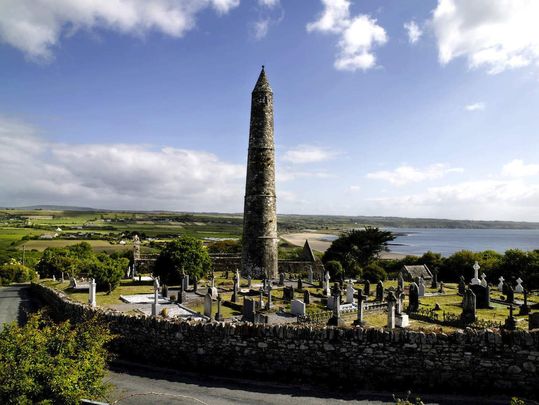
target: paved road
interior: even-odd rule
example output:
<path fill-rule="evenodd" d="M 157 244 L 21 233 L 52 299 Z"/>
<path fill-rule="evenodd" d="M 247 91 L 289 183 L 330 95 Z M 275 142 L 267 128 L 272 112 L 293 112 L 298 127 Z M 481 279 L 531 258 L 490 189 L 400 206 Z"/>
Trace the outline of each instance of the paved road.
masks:
<path fill-rule="evenodd" d="M 216 405 L 247 404 L 275 404 L 298 405 L 312 404 L 316 405 L 329 404 L 370 404 L 374 405 L 395 404 L 391 392 L 383 393 L 369 392 L 341 393 L 320 388 L 258 382 L 218 377 L 211 377 L 190 373 L 183 373 L 160 369 L 148 369 L 136 366 L 116 365 L 109 374 L 110 381 L 117 387 L 111 399 L 111 403 L 117 400 L 119 405 L 128 404 L 183 404 L 187 405 L 198 404 Z M 510 398 L 490 398 L 421 395 L 424 404 L 454 404 L 461 405 L 484 404 L 493 404 L 506 405 L 510 403 Z M 411 395 L 410 399 L 416 398 Z M 405 396 L 396 394 L 401 397 Z"/>
<path fill-rule="evenodd" d="M 4 323 L 8 323 L 13 321 L 17 321 L 21 324 L 25 322 L 26 318 L 27 312 L 35 309 L 35 305 L 30 296 L 30 289 L 28 285 L 12 285 L 5 287 L 0 287 L 0 328 L 2 328 Z"/>

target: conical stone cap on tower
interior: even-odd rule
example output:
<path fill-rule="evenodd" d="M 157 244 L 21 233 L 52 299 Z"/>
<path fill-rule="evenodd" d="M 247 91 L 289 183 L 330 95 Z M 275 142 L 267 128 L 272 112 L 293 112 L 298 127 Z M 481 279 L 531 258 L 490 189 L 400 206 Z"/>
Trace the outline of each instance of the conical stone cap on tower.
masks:
<path fill-rule="evenodd" d="M 253 90 L 253 93 L 258 92 L 271 92 L 272 94 L 272 90 L 268 80 L 267 79 L 264 66 L 262 66 L 262 69 L 258 79 Z"/>

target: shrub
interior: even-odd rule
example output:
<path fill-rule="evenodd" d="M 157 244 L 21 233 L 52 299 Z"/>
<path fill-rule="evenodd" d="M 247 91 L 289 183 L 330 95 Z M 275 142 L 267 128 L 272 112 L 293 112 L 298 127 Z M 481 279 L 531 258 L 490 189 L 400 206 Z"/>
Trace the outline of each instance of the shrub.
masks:
<path fill-rule="evenodd" d="M 37 274 L 34 270 L 19 263 L 13 260 L 8 263 L 0 266 L 0 283 L 4 285 L 12 283 L 20 283 L 24 282 L 31 281 L 37 278 Z"/>
<path fill-rule="evenodd" d="M 363 278 L 372 282 L 384 281 L 387 277 L 387 274 L 384 269 L 375 263 L 372 263 L 363 269 Z"/>

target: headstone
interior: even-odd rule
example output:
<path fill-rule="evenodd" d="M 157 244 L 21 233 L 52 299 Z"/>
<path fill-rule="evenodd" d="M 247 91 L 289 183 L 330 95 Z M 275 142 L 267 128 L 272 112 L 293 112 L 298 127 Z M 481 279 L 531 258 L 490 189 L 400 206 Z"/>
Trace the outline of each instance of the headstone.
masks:
<path fill-rule="evenodd" d="M 217 311 L 215 316 L 215 320 L 218 321 L 224 321 L 224 318 L 221 312 L 221 303 L 222 299 L 220 294 L 219 293 L 217 300 Z"/>
<path fill-rule="evenodd" d="M 539 329 L 539 312 L 535 312 L 537 313 L 530 313 L 529 316 L 529 330 L 538 329 Z"/>
<path fill-rule="evenodd" d="M 418 285 L 414 282 L 412 282 L 409 287 L 409 302 L 408 311 L 409 313 L 414 312 L 416 312 L 419 308 L 419 296 Z"/>
<path fill-rule="evenodd" d="M 183 283 L 180 283 L 180 288 L 178 292 L 177 298 L 177 302 L 178 304 L 182 304 L 186 302 L 186 293 L 183 287 Z"/>
<path fill-rule="evenodd" d="M 233 291 L 232 296 L 231 298 L 232 302 L 236 303 L 238 299 L 239 287 L 239 279 L 237 273 L 234 275 L 233 284 Z"/>
<path fill-rule="evenodd" d="M 465 324 L 472 323 L 476 321 L 476 297 L 472 289 L 468 288 L 465 292 L 463 297 L 462 306 L 462 310 L 461 319 Z"/>
<path fill-rule="evenodd" d="M 346 303 L 349 304 L 353 303 L 354 301 L 354 295 L 355 291 L 352 283 L 351 281 L 347 284 L 346 295 Z"/>
<path fill-rule="evenodd" d="M 395 328 L 395 310 L 396 298 L 393 292 L 394 291 L 389 291 L 387 298 L 387 308 L 388 316 L 387 327 L 390 331 L 391 330 Z"/>
<path fill-rule="evenodd" d="M 500 276 L 498 285 L 497 286 L 499 291 L 503 293 L 504 291 L 504 282 L 505 280 L 503 276 Z"/>
<path fill-rule="evenodd" d="M 458 294 L 460 295 L 464 295 L 466 290 L 466 284 L 463 276 L 460 276 L 458 287 Z"/>
<path fill-rule="evenodd" d="M 511 304 L 514 303 L 514 292 L 512 287 L 507 283 L 505 283 L 505 288 L 504 288 L 506 296 L 506 302 Z"/>
<path fill-rule="evenodd" d="M 363 325 L 364 323 L 363 316 L 364 318 L 364 307 L 365 295 L 364 297 L 363 292 L 360 288 L 358 291 L 358 299 L 357 303 L 358 309 L 358 314 L 357 318 L 354 322 L 355 325 Z"/>
<path fill-rule="evenodd" d="M 376 301 L 382 302 L 384 299 L 384 286 L 382 280 L 378 281 L 376 288 Z"/>
<path fill-rule="evenodd" d="M 399 288 L 403 291 L 404 291 L 404 277 L 402 272 L 401 270 L 398 274 L 398 276 L 397 283 Z"/>
<path fill-rule="evenodd" d="M 56 281 L 56 277 L 53 273 L 52 278 L 53 279 L 51 280 Z"/>
<path fill-rule="evenodd" d="M 282 286 L 284 286 L 285 278 L 285 274 L 283 273 L 279 273 L 279 284 L 277 285 Z"/>
<path fill-rule="evenodd" d="M 524 287 L 522 285 L 523 280 L 520 277 L 516 280 L 517 284 L 514 290 L 517 293 L 523 293 L 524 291 Z"/>
<path fill-rule="evenodd" d="M 443 281 L 439 283 L 440 287 L 438 291 L 440 294 L 444 294 L 445 293 L 444 288 L 444 283 Z"/>
<path fill-rule="evenodd" d="M 328 297 L 331 295 L 330 288 L 330 276 L 328 271 L 327 270 L 324 276 L 324 294 L 327 298 Z"/>
<path fill-rule="evenodd" d="M 433 268 L 432 273 L 433 278 L 432 276 L 431 288 L 435 289 L 438 288 L 438 270 Z"/>
<path fill-rule="evenodd" d="M 159 291 L 159 283 L 157 278 L 155 278 L 154 281 L 154 301 L 152 304 L 152 316 L 156 317 L 158 315 L 159 311 L 158 295 Z"/>
<path fill-rule="evenodd" d="M 248 283 L 247 286 L 250 289 L 252 286 L 252 278 L 250 274 L 249 274 L 247 278 Z"/>
<path fill-rule="evenodd" d="M 420 297 L 424 297 L 425 295 L 425 282 L 423 278 L 421 277 L 419 277 L 418 290 L 418 296 Z"/>
<path fill-rule="evenodd" d="M 305 310 L 305 303 L 299 300 L 295 299 L 294 298 L 291 302 L 291 313 L 296 316 L 301 316 L 305 315 L 306 311 Z"/>
<path fill-rule="evenodd" d="M 266 309 L 269 310 L 272 308 L 272 296 L 271 291 L 272 293 L 272 288 L 271 284 L 269 284 L 267 290 L 267 298 L 268 296 L 267 302 Z"/>
<path fill-rule="evenodd" d="M 301 278 L 302 277 L 298 278 L 297 287 L 297 291 L 301 292 L 302 290 L 303 292 L 303 283 Z"/>
<path fill-rule="evenodd" d="M 128 266 L 126 270 L 126 277 L 127 279 L 130 278 L 131 272 L 131 266 Z"/>
<path fill-rule="evenodd" d="M 165 284 L 163 284 L 162 289 L 162 294 L 163 298 L 168 298 L 168 286 Z"/>
<path fill-rule="evenodd" d="M 473 285 L 479 285 L 481 284 L 481 280 L 479 278 L 479 274 L 478 272 L 480 268 L 480 266 L 476 260 L 473 266 L 474 273 L 474 277 L 472 278 L 471 283 Z"/>
<path fill-rule="evenodd" d="M 470 289 L 474 292 L 476 299 L 476 308 L 481 309 L 486 309 L 490 308 L 490 289 L 487 283 L 486 288 L 481 285 L 470 285 Z"/>
<path fill-rule="evenodd" d="M 208 290 L 208 291 L 204 298 L 204 314 L 205 316 L 210 318 L 211 320 L 212 312 L 212 303 L 211 286 Z"/>
<path fill-rule="evenodd" d="M 256 307 L 255 303 L 252 299 L 245 297 L 243 303 L 243 320 L 250 322 L 254 322 L 255 313 L 256 311 Z"/>
<path fill-rule="evenodd" d="M 64 272 L 61 272 L 61 283 L 64 283 L 65 279 L 64 281 Z"/>
<path fill-rule="evenodd" d="M 264 289 L 262 288 L 260 288 L 259 293 L 259 303 L 258 308 L 263 309 L 264 307 L 264 302 L 263 298 L 264 294 Z"/>
<path fill-rule="evenodd" d="M 309 266 L 307 275 L 308 279 L 308 283 L 311 284 L 313 283 L 313 273 L 312 266 Z"/>
<path fill-rule="evenodd" d="M 226 271 L 224 271 L 223 277 L 224 279 L 228 280 L 229 277 L 229 273 L 227 269 Z"/>
<path fill-rule="evenodd" d="M 186 274 L 183 279 L 184 290 L 187 291 L 189 288 L 189 276 L 190 275 Z"/>
<path fill-rule="evenodd" d="M 370 294 L 370 290 L 371 284 L 369 280 L 366 280 L 364 284 L 364 293 L 367 298 Z"/>
<path fill-rule="evenodd" d="M 524 295 L 524 301 L 522 305 L 520 307 L 519 315 L 525 315 L 529 314 L 530 310 L 530 306 L 529 308 L 528 303 L 527 296 L 528 298 L 528 292 L 525 288 L 523 293 Z"/>
<path fill-rule="evenodd" d="M 344 322 L 340 315 L 340 301 L 341 291 L 339 283 L 335 283 L 332 292 L 332 296 L 334 304 L 333 311 L 333 316 L 329 319 L 327 324 L 331 326 L 343 326 Z"/>
<path fill-rule="evenodd" d="M 193 291 L 196 293 L 198 289 L 198 278 L 195 276 L 194 275 L 193 282 Z"/>
<path fill-rule="evenodd" d="M 283 301 L 288 302 L 289 302 L 294 299 L 294 291 L 293 287 L 289 286 L 290 287 L 284 287 L 283 290 Z"/>
<path fill-rule="evenodd" d="M 486 279 L 486 277 L 485 273 L 482 273 L 481 278 L 481 284 L 483 287 L 487 287 L 488 283 Z"/>
<path fill-rule="evenodd" d="M 307 290 L 305 290 L 304 293 L 304 300 L 303 300 L 306 305 L 310 304 L 311 303 L 310 296 L 310 292 Z"/>
<path fill-rule="evenodd" d="M 397 298 L 395 312 L 396 312 L 395 317 L 395 325 L 401 328 L 405 328 L 409 326 L 409 316 L 403 312 L 404 299 L 405 297 L 404 292 L 397 288 L 396 295 L 396 300 Z"/>
<path fill-rule="evenodd" d="M 397 315 L 402 313 L 403 311 L 403 303 L 405 296 L 403 292 L 400 288 L 401 287 L 397 287 L 397 289 L 395 293 L 396 303 L 395 311 Z"/>
<path fill-rule="evenodd" d="M 516 319 L 513 315 L 513 305 L 509 305 L 509 314 L 508 318 L 506 318 L 504 326 L 504 329 L 514 331 L 516 328 Z"/>
<path fill-rule="evenodd" d="M 88 303 L 89 303 L 91 307 L 96 307 L 96 284 L 95 279 L 91 279 L 91 281 L 89 285 L 89 299 Z"/>

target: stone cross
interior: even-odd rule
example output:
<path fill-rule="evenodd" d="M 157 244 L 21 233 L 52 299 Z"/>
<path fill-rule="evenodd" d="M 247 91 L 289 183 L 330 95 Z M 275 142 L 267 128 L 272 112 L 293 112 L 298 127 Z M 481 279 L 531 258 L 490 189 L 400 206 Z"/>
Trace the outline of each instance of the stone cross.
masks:
<path fill-rule="evenodd" d="M 264 296 L 264 289 L 262 288 L 260 288 L 259 293 L 259 308 L 262 310 L 264 307 L 263 294 Z"/>
<path fill-rule="evenodd" d="M 520 310 L 519 315 L 528 315 L 530 312 L 530 308 L 528 305 L 528 299 L 527 301 L 528 296 L 528 292 L 525 288 L 523 293 L 524 295 L 524 303 L 520 306 Z"/>
<path fill-rule="evenodd" d="M 238 298 L 239 286 L 239 280 L 236 273 L 234 276 L 233 283 L 233 290 L 232 299 L 231 297 L 232 302 L 236 303 Z"/>
<path fill-rule="evenodd" d="M 402 271 L 401 270 L 398 274 L 398 280 L 397 278 L 398 287 L 402 290 L 404 290 L 404 279 Z"/>
<path fill-rule="evenodd" d="M 285 278 L 285 274 L 283 273 L 279 273 L 279 286 L 284 286 Z"/>
<path fill-rule="evenodd" d="M 186 294 L 185 292 L 183 283 L 180 283 L 180 288 L 178 292 L 177 301 L 177 303 L 182 304 L 186 301 Z"/>
<path fill-rule="evenodd" d="M 221 303 L 222 299 L 220 293 L 217 298 L 217 311 L 215 316 L 215 320 L 218 321 L 223 321 L 224 319 L 224 318 L 221 312 Z"/>
<path fill-rule="evenodd" d="M 487 282 L 485 273 L 482 273 L 481 278 L 481 284 L 483 287 L 487 287 L 488 283 Z"/>
<path fill-rule="evenodd" d="M 515 330 L 516 328 L 516 320 L 514 316 L 513 315 L 513 305 L 509 305 L 509 317 L 505 319 L 504 329 L 511 330 Z"/>
<path fill-rule="evenodd" d="M 309 266 L 308 271 L 308 283 L 312 284 L 313 282 L 313 273 L 312 266 Z"/>
<path fill-rule="evenodd" d="M 389 291 L 387 298 L 388 312 L 388 318 L 387 327 L 390 331 L 391 330 L 395 328 L 395 305 L 397 300 L 393 292 L 394 291 Z"/>
<path fill-rule="evenodd" d="M 506 302 L 511 303 L 511 304 L 514 303 L 514 291 L 512 287 L 509 284 L 505 283 L 505 290 L 506 298 Z"/>
<path fill-rule="evenodd" d="M 418 290 L 418 296 L 421 297 L 425 296 L 425 283 L 423 278 L 421 277 L 419 277 Z"/>
<path fill-rule="evenodd" d="M 473 266 L 474 273 L 474 277 L 472 278 L 471 283 L 473 285 L 479 285 L 481 284 L 481 280 L 479 278 L 479 273 L 480 266 L 476 260 Z"/>
<path fill-rule="evenodd" d="M 328 325 L 337 326 L 342 326 L 344 323 L 340 315 L 340 301 L 341 291 L 339 283 L 335 283 L 332 289 L 333 305 L 333 316 L 328 320 Z"/>
<path fill-rule="evenodd" d="M 89 286 L 89 298 L 88 303 L 89 303 L 91 307 L 96 307 L 96 284 L 95 279 L 92 278 L 90 283 Z"/>
<path fill-rule="evenodd" d="M 155 278 L 154 281 L 154 301 L 152 305 L 152 316 L 156 317 L 158 315 L 159 309 L 158 297 L 159 289 L 159 283 L 158 278 Z"/>
<path fill-rule="evenodd" d="M 432 272 L 433 277 L 432 278 L 431 288 L 435 288 L 434 289 L 438 288 L 438 270 L 436 269 L 435 268 Z"/>
<path fill-rule="evenodd" d="M 297 286 L 297 290 L 301 292 L 303 289 L 303 282 L 300 276 L 298 279 Z"/>
<path fill-rule="evenodd" d="M 503 276 L 500 276 L 498 285 L 497 287 L 499 291 L 503 293 L 504 289 L 504 282 L 505 280 Z"/>
<path fill-rule="evenodd" d="M 366 280 L 364 284 L 364 293 L 367 298 L 370 294 L 370 288 L 371 284 L 369 280 Z"/>
<path fill-rule="evenodd" d="M 358 291 L 358 302 L 357 300 L 358 312 L 357 319 L 355 322 L 356 325 L 363 325 L 364 323 L 364 319 L 363 321 L 364 315 L 364 307 L 365 295 L 364 297 L 363 292 L 360 288 Z"/>
<path fill-rule="evenodd" d="M 476 321 L 476 296 L 473 291 L 469 288 L 467 288 L 464 294 L 462 304 L 462 309 L 461 320 L 465 323 L 472 323 Z"/>
<path fill-rule="evenodd" d="M 400 315 L 402 312 L 403 308 L 403 302 L 404 296 L 403 292 L 398 285 L 395 295 L 396 299 L 396 306 L 395 310 L 396 314 Z"/>
<path fill-rule="evenodd" d="M 376 288 L 376 301 L 383 302 L 384 298 L 384 286 L 382 280 L 378 281 Z"/>
<path fill-rule="evenodd" d="M 328 271 L 326 271 L 324 278 L 324 295 L 327 297 L 331 296 L 330 295 L 330 284 L 329 286 L 330 280 L 330 276 Z"/>
<path fill-rule="evenodd" d="M 466 284 L 463 276 L 460 276 L 458 287 L 458 294 L 463 295 L 464 295 L 466 288 Z"/>
<path fill-rule="evenodd" d="M 353 303 L 354 299 L 354 295 L 355 291 L 353 285 L 353 284 L 350 279 L 347 285 L 346 294 L 346 303 L 349 304 Z"/>
<path fill-rule="evenodd" d="M 524 291 L 524 287 L 522 285 L 523 280 L 520 277 L 516 280 L 517 284 L 515 287 L 514 291 L 518 293 L 523 293 Z"/>
<path fill-rule="evenodd" d="M 304 293 L 304 300 L 303 300 L 306 305 L 310 304 L 310 292 L 307 290 L 305 290 Z"/>

